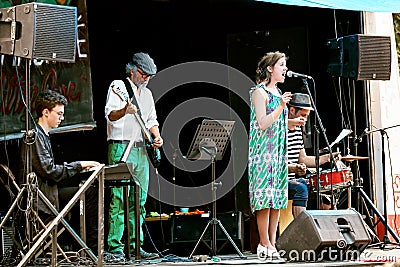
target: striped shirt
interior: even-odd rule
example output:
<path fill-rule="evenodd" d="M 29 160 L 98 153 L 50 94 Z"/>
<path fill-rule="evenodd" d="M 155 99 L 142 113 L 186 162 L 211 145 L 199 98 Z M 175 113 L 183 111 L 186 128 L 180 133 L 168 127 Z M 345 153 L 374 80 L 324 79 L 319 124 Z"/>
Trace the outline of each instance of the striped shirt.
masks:
<path fill-rule="evenodd" d="M 304 147 L 303 136 L 302 131 L 300 127 L 297 127 L 293 130 L 288 130 L 288 162 L 289 164 L 298 163 L 300 150 L 305 148 Z M 288 178 L 291 179 L 295 178 L 295 173 L 289 173 Z"/>

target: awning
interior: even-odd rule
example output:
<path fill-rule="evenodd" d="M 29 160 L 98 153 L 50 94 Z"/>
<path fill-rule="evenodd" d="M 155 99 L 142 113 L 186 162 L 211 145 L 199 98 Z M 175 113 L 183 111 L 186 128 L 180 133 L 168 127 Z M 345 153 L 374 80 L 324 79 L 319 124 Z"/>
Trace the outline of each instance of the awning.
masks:
<path fill-rule="evenodd" d="M 400 0 L 359 0 L 355 1 L 343 0 L 316 0 L 312 1 L 306 0 L 256 0 L 258 1 L 274 3 L 279 4 L 301 6 L 323 8 L 338 9 L 358 11 L 379 12 L 400 13 Z"/>

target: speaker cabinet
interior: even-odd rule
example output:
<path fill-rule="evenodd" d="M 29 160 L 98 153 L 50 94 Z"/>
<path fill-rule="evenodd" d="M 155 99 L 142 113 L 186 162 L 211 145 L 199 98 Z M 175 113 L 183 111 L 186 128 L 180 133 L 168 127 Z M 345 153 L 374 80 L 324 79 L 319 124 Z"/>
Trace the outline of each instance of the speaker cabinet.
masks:
<path fill-rule="evenodd" d="M 77 7 L 63 6 L 32 2 L 7 8 L 0 8 L 0 53 L 10 55 L 31 59 L 66 62 L 71 63 L 75 61 L 77 33 Z"/>
<path fill-rule="evenodd" d="M 170 243 L 174 244 L 185 243 L 196 243 L 207 226 L 207 225 L 211 218 L 200 215 L 176 215 L 171 217 L 171 238 Z M 236 244 L 243 248 L 243 240 L 244 234 L 242 212 L 230 212 L 228 213 L 221 213 L 217 214 L 217 219 L 219 219 L 221 223 L 226 230 L 230 237 L 234 240 Z M 221 241 L 225 242 L 227 238 L 219 225 L 217 225 L 217 241 Z M 207 229 L 207 231 L 203 237 L 203 240 L 207 242 L 211 241 L 212 229 L 212 225 L 210 224 Z"/>
<path fill-rule="evenodd" d="M 335 39 L 331 39 L 327 42 L 329 58 L 327 72 L 337 76 L 359 80 L 390 80 L 391 70 L 391 42 L 389 36 L 375 36 L 356 34 L 354 35 L 346 36 Z"/>
<path fill-rule="evenodd" d="M 355 209 L 348 209 L 344 210 L 306 210 L 296 217 L 277 240 L 276 245 L 278 249 L 285 258 L 292 261 L 315 261 L 328 260 L 332 261 L 353 260 L 358 259 L 365 248 L 371 243 L 371 239 L 360 214 Z"/>

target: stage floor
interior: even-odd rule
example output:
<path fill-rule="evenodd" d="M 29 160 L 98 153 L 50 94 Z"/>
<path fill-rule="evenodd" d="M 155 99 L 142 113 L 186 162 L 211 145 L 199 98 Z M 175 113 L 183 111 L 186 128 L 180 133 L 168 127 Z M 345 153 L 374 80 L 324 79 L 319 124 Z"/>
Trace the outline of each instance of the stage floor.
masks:
<path fill-rule="evenodd" d="M 271 261 L 261 260 L 257 258 L 257 255 L 249 252 L 243 252 L 243 255 L 247 258 L 241 259 L 238 254 L 233 254 L 210 257 L 208 256 L 206 261 L 196 262 L 186 257 L 181 257 L 167 254 L 162 258 L 151 260 L 130 261 L 130 262 L 115 264 L 104 264 L 104 266 L 137 266 L 144 265 L 167 266 L 191 266 L 202 265 L 225 266 L 238 266 L 242 265 L 251 266 L 257 266 L 261 264 L 264 266 L 279 266 L 283 265 L 287 267 L 294 266 L 383 266 L 400 267 L 400 246 L 391 246 L 387 245 L 384 249 L 374 248 L 368 248 L 362 252 L 360 257 L 358 260 L 338 261 L 325 261 L 301 262 L 279 261 L 280 260 Z M 194 255 L 194 257 L 201 256 L 199 255 Z"/>

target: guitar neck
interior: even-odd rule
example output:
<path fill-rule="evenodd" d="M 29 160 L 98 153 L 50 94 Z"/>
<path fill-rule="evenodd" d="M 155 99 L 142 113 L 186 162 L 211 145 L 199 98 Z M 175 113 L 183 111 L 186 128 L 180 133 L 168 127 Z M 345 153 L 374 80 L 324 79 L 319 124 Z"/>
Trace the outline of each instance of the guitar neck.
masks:
<path fill-rule="evenodd" d="M 136 119 L 140 126 L 145 138 L 146 139 L 151 143 L 153 143 L 153 140 L 151 134 L 147 128 L 146 128 L 145 124 L 142 119 L 140 115 L 136 112 L 134 115 Z M 125 103 L 129 103 L 127 99 L 123 97 L 122 93 L 120 92 L 119 88 L 116 88 L 112 87 L 112 92 L 116 94 L 121 100 L 127 102 Z M 139 108 L 138 106 L 137 108 Z"/>
<path fill-rule="evenodd" d="M 146 127 L 142 119 L 138 113 L 134 113 L 134 115 L 140 126 L 146 139 L 150 141 L 151 144 L 153 141 L 151 135 L 151 134 L 147 128 Z"/>

